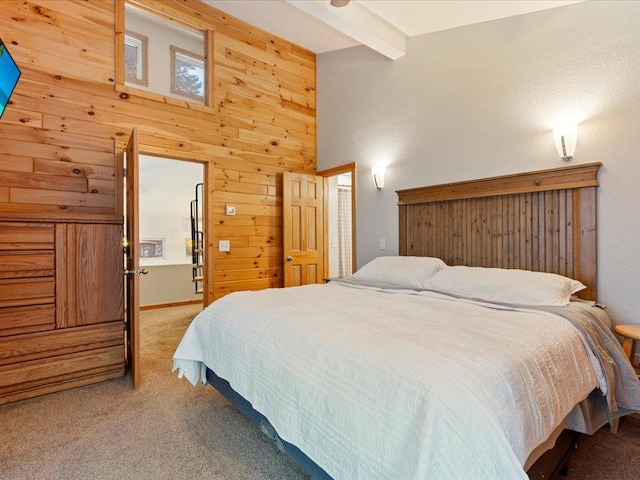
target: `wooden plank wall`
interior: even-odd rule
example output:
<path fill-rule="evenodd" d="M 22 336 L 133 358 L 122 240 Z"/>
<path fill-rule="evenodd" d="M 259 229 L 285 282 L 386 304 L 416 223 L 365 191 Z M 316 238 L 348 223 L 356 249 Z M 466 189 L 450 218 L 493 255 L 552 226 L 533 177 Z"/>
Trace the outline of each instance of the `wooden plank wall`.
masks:
<path fill-rule="evenodd" d="M 231 253 L 214 252 L 214 297 L 219 297 L 231 291 L 282 285 L 282 208 L 281 175 L 282 171 L 314 172 L 316 166 L 315 55 L 194 0 L 171 2 L 159 0 L 138 0 L 144 5 L 165 11 L 176 18 L 194 19 L 200 27 L 213 30 L 214 59 L 213 78 L 214 100 L 209 108 L 158 96 L 154 99 L 115 91 L 115 20 L 116 0 L 4 0 L 0 15 L 0 35 L 22 70 L 22 76 L 0 123 L 0 212 L 116 214 L 116 154 L 123 148 L 133 126 L 139 126 L 142 153 L 207 163 L 214 171 L 214 185 L 210 185 L 209 214 L 214 217 L 215 231 L 209 241 L 231 240 Z M 226 203 L 236 206 L 236 215 L 230 218 L 223 213 Z"/>

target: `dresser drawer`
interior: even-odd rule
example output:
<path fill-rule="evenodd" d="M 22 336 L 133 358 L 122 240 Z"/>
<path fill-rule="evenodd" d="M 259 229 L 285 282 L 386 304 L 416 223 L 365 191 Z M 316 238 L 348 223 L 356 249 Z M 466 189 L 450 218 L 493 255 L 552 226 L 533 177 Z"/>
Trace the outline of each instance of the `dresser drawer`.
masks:
<path fill-rule="evenodd" d="M 0 251 L 7 250 L 54 250 L 54 242 L 55 232 L 53 224 L 38 224 L 24 223 L 0 222 Z"/>
<path fill-rule="evenodd" d="M 41 278 L 21 279 L 0 279 L 0 307 L 9 307 L 44 304 L 54 304 L 55 300 L 55 284 L 54 277 L 45 277 Z"/>
<path fill-rule="evenodd" d="M 0 251 L 0 279 L 35 277 L 51 277 L 55 275 L 55 257 L 53 252 L 32 252 L 19 250 L 14 252 L 4 251 Z"/>
<path fill-rule="evenodd" d="M 46 304 L 33 306 L 0 308 L 0 337 L 26 333 L 37 332 L 47 330 L 51 330 L 55 328 L 55 306 Z"/>

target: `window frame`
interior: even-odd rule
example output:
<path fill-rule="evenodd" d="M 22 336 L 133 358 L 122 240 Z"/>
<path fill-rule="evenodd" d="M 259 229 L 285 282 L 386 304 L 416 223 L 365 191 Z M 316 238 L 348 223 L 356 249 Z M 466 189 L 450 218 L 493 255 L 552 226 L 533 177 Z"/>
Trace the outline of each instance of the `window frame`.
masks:
<path fill-rule="evenodd" d="M 145 86 L 148 86 L 148 37 L 130 30 L 125 30 L 124 41 L 124 49 L 127 45 L 131 45 L 133 44 L 127 42 L 127 39 L 132 39 L 139 45 L 134 45 L 139 48 L 137 56 L 138 58 L 137 70 L 141 73 L 141 78 L 136 77 L 134 78 L 127 76 L 127 72 L 123 65 L 125 81 Z M 123 62 L 126 62 L 126 52 L 123 55 Z"/>
<path fill-rule="evenodd" d="M 191 98 L 200 102 L 205 103 L 206 93 L 207 74 L 205 56 L 198 54 L 174 45 L 170 45 L 171 84 L 170 89 L 171 92 L 182 97 Z M 201 62 L 204 73 L 204 78 L 203 95 L 201 96 L 178 90 L 177 87 L 177 72 L 176 68 L 178 59 L 178 55 L 192 59 Z"/>
<path fill-rule="evenodd" d="M 183 12 L 173 10 L 170 3 L 163 3 L 161 10 L 152 9 L 145 1 L 139 2 L 135 0 L 115 0 L 116 8 L 115 37 L 116 48 L 115 57 L 115 70 L 114 87 L 115 91 L 120 92 L 120 98 L 126 98 L 131 95 L 177 106 L 211 112 L 216 111 L 213 104 L 214 100 L 214 34 L 213 25 L 195 16 L 185 16 Z M 203 35 L 204 62 L 205 68 L 205 88 L 204 103 L 199 97 L 197 102 L 190 102 L 190 97 L 182 95 L 174 97 L 163 93 L 137 88 L 133 85 L 125 85 L 129 80 L 125 78 L 124 58 L 125 38 L 125 6 L 133 8 L 168 23 Z"/>

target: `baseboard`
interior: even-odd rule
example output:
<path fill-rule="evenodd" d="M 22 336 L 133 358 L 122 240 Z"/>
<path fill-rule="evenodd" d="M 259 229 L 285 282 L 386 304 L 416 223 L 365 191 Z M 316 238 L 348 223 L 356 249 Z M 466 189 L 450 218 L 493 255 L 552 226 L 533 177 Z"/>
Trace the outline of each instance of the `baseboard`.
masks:
<path fill-rule="evenodd" d="M 166 303 L 140 306 L 140 310 L 144 310 L 157 309 L 177 306 L 181 306 L 195 304 L 203 304 L 203 300 L 199 299 L 194 300 L 180 301 Z"/>

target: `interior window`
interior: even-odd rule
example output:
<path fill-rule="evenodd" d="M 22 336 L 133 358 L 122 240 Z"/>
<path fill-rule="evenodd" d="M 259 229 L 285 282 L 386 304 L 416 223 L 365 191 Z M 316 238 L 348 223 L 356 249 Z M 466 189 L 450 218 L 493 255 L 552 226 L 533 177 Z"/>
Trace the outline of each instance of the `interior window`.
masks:
<path fill-rule="evenodd" d="M 154 94 L 179 98 L 193 103 L 206 104 L 209 96 L 206 46 L 209 33 L 184 23 L 188 20 L 183 17 L 179 21 L 172 17 L 170 9 L 164 8 L 162 12 L 152 10 L 148 6 L 131 1 L 120 3 L 118 27 L 125 34 L 120 37 L 118 48 L 120 52 L 116 88 L 120 91 L 137 94 L 151 98 L 159 98 Z M 129 89 L 136 89 L 135 93 Z"/>
<path fill-rule="evenodd" d="M 202 102 L 204 101 L 205 66 L 204 57 L 180 48 L 171 44 L 171 66 L 172 78 L 171 91 L 176 94 L 196 99 Z"/>
<path fill-rule="evenodd" d="M 128 30 L 125 35 L 124 68 L 126 81 L 142 85 L 148 85 L 147 78 L 147 50 L 148 38 L 144 36 Z"/>

